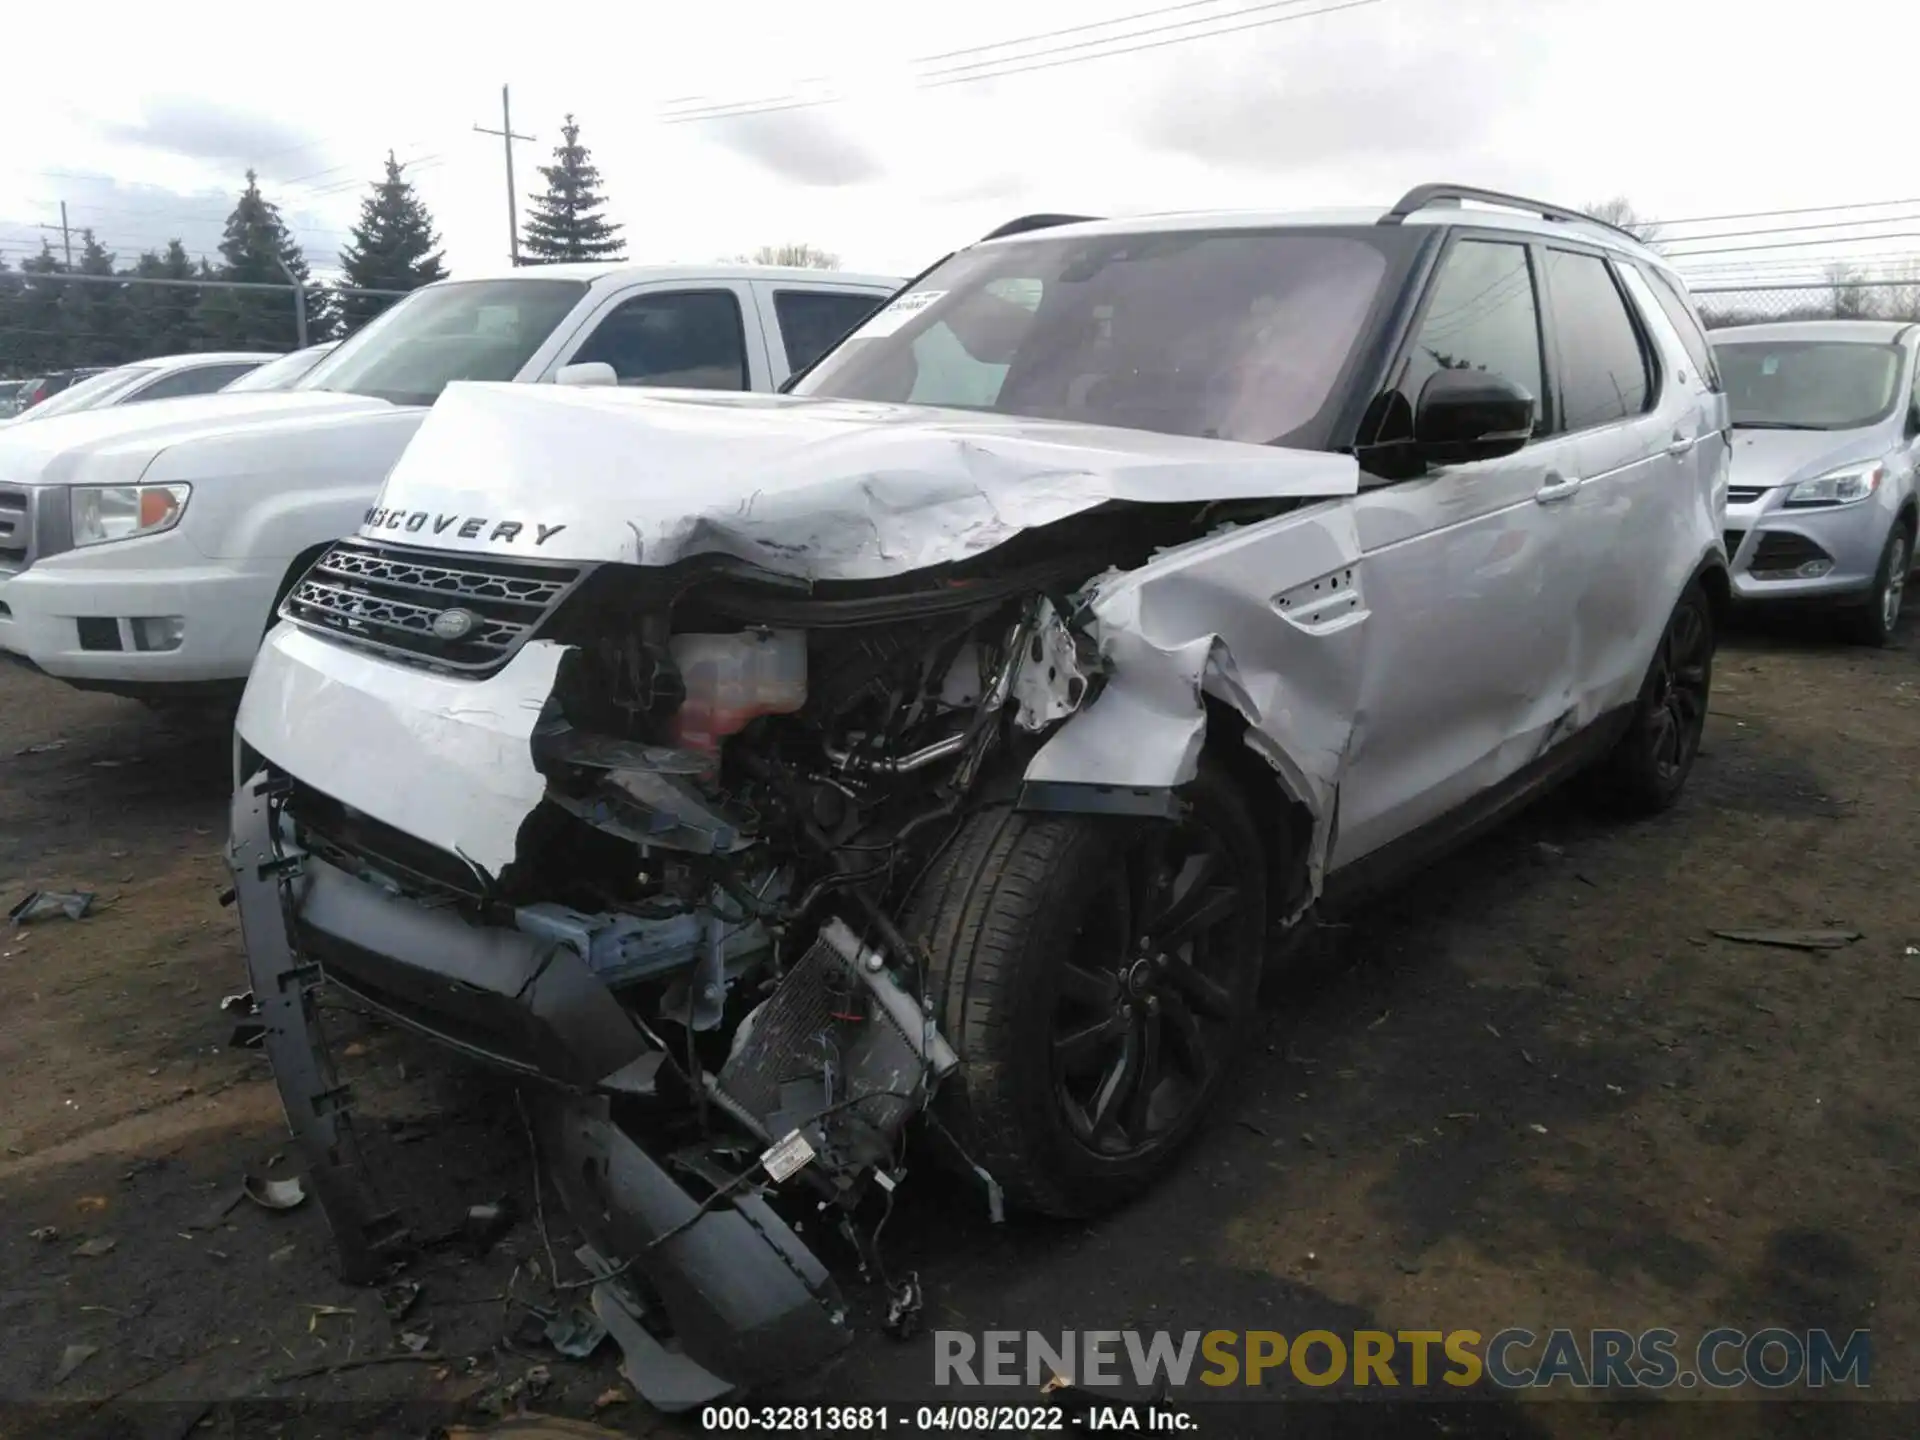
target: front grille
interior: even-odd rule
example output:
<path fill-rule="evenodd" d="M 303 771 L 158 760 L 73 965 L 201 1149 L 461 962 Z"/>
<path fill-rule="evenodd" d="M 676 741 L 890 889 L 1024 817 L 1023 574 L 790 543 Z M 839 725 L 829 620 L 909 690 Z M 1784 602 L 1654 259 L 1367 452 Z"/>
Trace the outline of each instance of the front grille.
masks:
<path fill-rule="evenodd" d="M 1761 534 L 1748 566 L 1751 572 L 1792 571 L 1809 562 L 1831 560 L 1829 554 L 1817 544 L 1801 535 L 1783 531 L 1768 531 Z"/>
<path fill-rule="evenodd" d="M 582 576 L 579 566 L 423 551 L 353 539 L 336 543 L 290 590 L 279 613 L 288 620 L 406 662 L 461 673 L 490 674 L 510 658 Z M 445 639 L 433 632 L 434 618 L 456 608 L 473 616 L 471 628 L 457 639 Z"/>
<path fill-rule="evenodd" d="M 31 497 L 21 489 L 0 488 L 0 570 L 17 570 L 26 567 L 32 544 L 32 512 Z"/>
<path fill-rule="evenodd" d="M 1756 502 L 1766 493 L 1767 487 L 1745 486 L 1736 486 L 1730 485 L 1727 494 L 1728 504 L 1744 505 Z"/>
<path fill-rule="evenodd" d="M 1735 557 L 1746 532 L 1739 529 L 1729 529 L 1723 532 L 1723 541 L 1726 553 L 1730 561 Z"/>

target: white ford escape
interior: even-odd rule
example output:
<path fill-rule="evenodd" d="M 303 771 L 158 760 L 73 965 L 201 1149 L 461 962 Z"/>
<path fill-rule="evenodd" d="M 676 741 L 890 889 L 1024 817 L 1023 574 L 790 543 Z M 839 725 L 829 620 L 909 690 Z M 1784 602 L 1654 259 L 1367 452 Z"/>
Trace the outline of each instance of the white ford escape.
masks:
<path fill-rule="evenodd" d="M 454 1049 L 537 1082 L 541 1155 L 602 1270 L 603 1303 L 641 1309 L 674 1351 L 629 1348 L 630 1374 L 656 1404 L 684 1407 L 816 1363 L 847 1336 L 829 1266 L 871 1246 L 909 1122 L 991 1198 L 1065 1215 L 1112 1206 L 1174 1161 L 1244 1045 L 1269 936 L 1315 903 L 1335 903 L 1573 774 L 1622 810 L 1657 811 L 1677 798 L 1699 746 L 1727 562 L 1721 544 L 1729 440 L 1704 336 L 1678 278 L 1629 236 L 1551 206 L 1450 187 L 1423 187 L 1383 214 L 1188 215 L 1105 222 L 1036 216 L 945 259 L 778 397 L 450 386 L 355 535 L 333 548 L 292 589 L 242 702 L 231 852 L 252 974 L 285 1102 L 350 1267 L 371 1274 L 407 1237 L 357 1167 L 311 998 L 328 983 Z M 829 1215 L 817 1255 L 780 1216 Z"/>

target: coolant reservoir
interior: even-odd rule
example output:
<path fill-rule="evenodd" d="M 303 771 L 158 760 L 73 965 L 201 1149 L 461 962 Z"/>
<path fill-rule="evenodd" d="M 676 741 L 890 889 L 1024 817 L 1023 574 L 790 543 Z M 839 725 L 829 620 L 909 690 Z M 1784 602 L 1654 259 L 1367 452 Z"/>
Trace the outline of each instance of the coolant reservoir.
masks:
<path fill-rule="evenodd" d="M 683 634 L 670 637 L 669 649 L 685 687 L 685 699 L 670 722 L 674 745 L 716 755 L 722 741 L 761 715 L 797 712 L 807 697 L 807 657 L 805 632 L 796 630 L 763 630 L 728 634 Z"/>

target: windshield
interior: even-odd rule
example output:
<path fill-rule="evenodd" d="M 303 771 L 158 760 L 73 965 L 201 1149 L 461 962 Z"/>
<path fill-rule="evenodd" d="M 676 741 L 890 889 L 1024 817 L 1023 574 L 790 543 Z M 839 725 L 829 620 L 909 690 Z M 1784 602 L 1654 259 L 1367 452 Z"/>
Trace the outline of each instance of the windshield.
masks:
<path fill-rule="evenodd" d="M 76 383 L 26 412 L 24 418 L 40 419 L 95 407 L 114 397 L 155 372 L 151 366 L 127 366 L 94 375 Z"/>
<path fill-rule="evenodd" d="M 1380 241 L 1331 231 L 1157 233 L 1035 240 L 982 246 L 951 258 L 861 327 L 793 388 L 796 394 L 936 405 L 1255 443 L 1279 442 L 1302 428 L 1325 408 L 1379 294 L 1389 261 Z"/>
<path fill-rule="evenodd" d="M 453 380 L 511 381 L 589 288 L 585 282 L 552 278 L 439 283 L 407 296 L 341 345 L 292 388 L 352 393 L 409 405 L 430 405 Z"/>
<path fill-rule="evenodd" d="M 1846 430 L 1872 425 L 1890 412 L 1898 393 L 1903 355 L 1898 346 L 1857 341 L 1751 341 L 1718 343 L 1715 347 L 1734 427 L 1823 430 Z"/>
<path fill-rule="evenodd" d="M 292 352 L 254 368 L 221 388 L 224 393 L 274 391 L 290 388 L 294 382 L 307 374 L 336 347 L 331 343 Z"/>

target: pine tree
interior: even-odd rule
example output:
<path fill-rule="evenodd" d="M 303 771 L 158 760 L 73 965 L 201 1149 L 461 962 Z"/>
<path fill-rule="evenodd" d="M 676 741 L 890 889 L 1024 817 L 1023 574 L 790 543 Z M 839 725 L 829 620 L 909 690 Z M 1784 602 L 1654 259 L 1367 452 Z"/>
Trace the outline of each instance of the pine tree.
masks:
<path fill-rule="evenodd" d="M 78 364 L 115 366 L 137 357 L 135 347 L 129 343 L 128 318 L 123 286 L 71 281 L 62 287 L 66 293 L 61 297 L 62 328 L 69 337 L 69 353 Z M 91 229 L 82 230 L 82 251 L 74 273 L 103 279 L 117 275 L 116 259 L 98 241 Z"/>
<path fill-rule="evenodd" d="M 69 363 L 69 342 L 62 326 L 62 292 L 70 286 L 65 282 L 35 282 L 33 277 L 63 274 L 66 268 L 44 238 L 40 253 L 23 261 L 19 268 L 23 283 L 11 309 L 10 323 L 19 342 L 20 367 L 28 372 L 65 367 Z"/>
<path fill-rule="evenodd" d="M 216 273 L 219 280 L 285 286 L 290 272 L 295 284 L 310 285 L 309 269 L 300 248 L 288 232 L 277 207 L 260 193 L 256 172 L 247 171 L 247 185 L 227 221 L 219 250 L 223 261 Z M 209 341 L 222 348 L 291 350 L 298 342 L 293 297 L 286 292 L 217 289 L 209 289 L 200 307 L 200 320 Z M 327 323 L 324 294 L 309 296 L 309 342 L 318 341 Z"/>
<path fill-rule="evenodd" d="M 570 113 L 562 127 L 563 143 L 554 149 L 556 164 L 538 167 L 547 184 L 546 194 L 530 197 L 531 209 L 525 224 L 522 246 L 524 264 L 623 259 L 626 245 L 619 235 L 622 225 L 607 220 L 599 213 L 606 200 L 599 192 L 600 176 L 587 148 L 579 143 L 579 126 Z"/>
<path fill-rule="evenodd" d="M 410 290 L 445 277 L 446 271 L 430 215 L 390 150 L 383 179 L 373 183 L 372 193 L 363 199 L 360 217 L 339 257 L 345 286 L 382 290 Z M 341 326 L 349 334 L 392 303 L 391 297 L 339 295 Z"/>
<path fill-rule="evenodd" d="M 15 313 L 22 287 L 18 276 L 6 259 L 4 253 L 0 253 L 0 378 L 16 378 L 20 376 L 24 365 L 22 350 L 22 337 L 15 322 Z"/>
<path fill-rule="evenodd" d="M 196 318 L 202 292 L 177 285 L 137 285 L 128 286 L 129 329 L 144 356 L 189 353 L 205 344 Z M 164 253 L 143 252 L 131 273 L 137 278 L 188 282 L 198 274 L 179 239 L 170 240 Z"/>
<path fill-rule="evenodd" d="M 340 297 L 324 283 L 309 280 L 305 288 L 305 299 L 308 345 L 340 338 Z M 288 305 L 292 305 L 292 298 L 289 294 Z"/>

